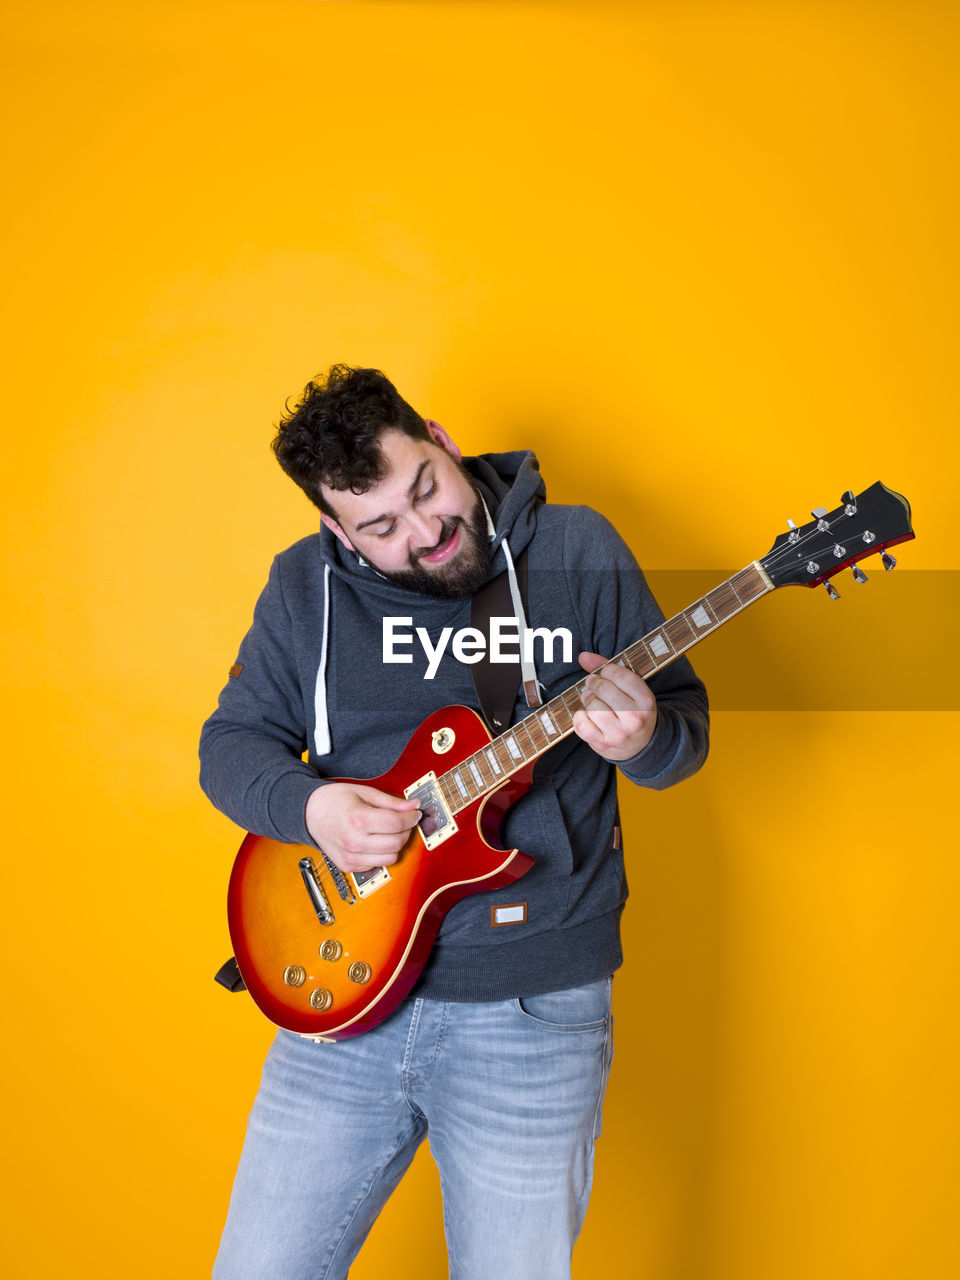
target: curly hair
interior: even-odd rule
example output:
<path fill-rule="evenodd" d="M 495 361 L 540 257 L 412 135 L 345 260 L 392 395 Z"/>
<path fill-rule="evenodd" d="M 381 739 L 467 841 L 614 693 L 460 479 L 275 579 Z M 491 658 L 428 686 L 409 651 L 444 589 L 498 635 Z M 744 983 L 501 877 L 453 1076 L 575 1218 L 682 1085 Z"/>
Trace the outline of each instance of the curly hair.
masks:
<path fill-rule="evenodd" d="M 325 514 L 335 517 L 336 513 L 322 496 L 320 487 L 362 494 L 385 475 L 386 468 L 379 439 L 384 429 L 397 429 L 412 437 L 431 440 L 424 421 L 400 396 L 391 382 L 379 370 L 333 364 L 325 378 L 319 376 L 306 385 L 299 403 L 291 410 L 289 403 L 271 446 L 281 467 Z"/>

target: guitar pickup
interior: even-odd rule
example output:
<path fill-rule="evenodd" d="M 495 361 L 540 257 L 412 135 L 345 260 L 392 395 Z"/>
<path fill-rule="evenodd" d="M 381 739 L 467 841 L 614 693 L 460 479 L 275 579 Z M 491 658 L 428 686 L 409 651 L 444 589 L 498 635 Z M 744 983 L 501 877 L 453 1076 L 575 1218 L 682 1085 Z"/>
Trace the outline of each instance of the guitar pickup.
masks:
<path fill-rule="evenodd" d="M 457 832 L 458 826 L 454 817 L 445 804 L 441 796 L 435 773 L 429 772 L 404 790 L 405 798 L 418 800 L 422 815 L 418 828 L 428 850 L 432 850 Z"/>
<path fill-rule="evenodd" d="M 356 889 L 357 896 L 362 899 L 367 897 L 385 884 L 391 879 L 390 874 L 386 867 L 376 866 L 365 871 L 353 872 L 348 874 Z"/>

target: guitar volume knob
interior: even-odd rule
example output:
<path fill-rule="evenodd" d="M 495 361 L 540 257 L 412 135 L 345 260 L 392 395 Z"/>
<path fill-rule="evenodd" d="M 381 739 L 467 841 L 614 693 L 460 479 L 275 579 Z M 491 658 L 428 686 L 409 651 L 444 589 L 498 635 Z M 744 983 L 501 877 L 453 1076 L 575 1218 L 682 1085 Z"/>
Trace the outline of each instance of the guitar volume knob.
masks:
<path fill-rule="evenodd" d="M 347 974 L 350 981 L 361 985 L 366 983 L 371 976 L 372 972 L 371 966 L 365 962 L 357 961 L 350 965 Z"/>
<path fill-rule="evenodd" d="M 288 965 L 283 972 L 283 982 L 287 985 L 294 987 L 302 986 L 306 978 L 306 971 L 301 965 Z"/>
<path fill-rule="evenodd" d="M 321 1011 L 325 1010 L 331 1006 L 333 1002 L 333 994 L 327 989 L 314 989 L 310 994 L 309 1001 L 310 1005 L 317 1011 Z"/>
<path fill-rule="evenodd" d="M 319 948 L 319 954 L 322 959 L 332 962 L 337 960 L 341 955 L 343 950 L 342 945 L 338 940 L 332 939 L 328 939 L 321 944 Z"/>

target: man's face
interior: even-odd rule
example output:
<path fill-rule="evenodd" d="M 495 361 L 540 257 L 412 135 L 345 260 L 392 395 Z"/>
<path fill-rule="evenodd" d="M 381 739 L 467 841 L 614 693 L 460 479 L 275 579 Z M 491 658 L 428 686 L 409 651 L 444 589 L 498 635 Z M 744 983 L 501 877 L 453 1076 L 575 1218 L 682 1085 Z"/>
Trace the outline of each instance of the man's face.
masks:
<path fill-rule="evenodd" d="M 461 598 L 471 594 L 486 580 L 490 558 L 485 516 L 475 484 L 459 464 L 460 452 L 438 424 L 426 422 L 433 444 L 389 428 L 379 439 L 388 472 L 364 494 L 322 488 L 324 498 L 337 513 L 336 519 L 324 514 L 322 520 L 338 538 L 391 581 L 418 592 L 445 598 Z"/>

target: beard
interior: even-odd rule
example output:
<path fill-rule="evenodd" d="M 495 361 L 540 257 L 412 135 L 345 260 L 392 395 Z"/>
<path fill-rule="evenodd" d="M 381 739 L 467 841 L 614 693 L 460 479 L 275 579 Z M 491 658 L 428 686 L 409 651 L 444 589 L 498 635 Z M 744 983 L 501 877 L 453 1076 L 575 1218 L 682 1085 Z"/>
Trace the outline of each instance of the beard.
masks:
<path fill-rule="evenodd" d="M 433 547 L 419 548 L 410 555 L 410 569 L 398 571 L 377 570 L 389 581 L 404 588 L 440 599 L 461 599 L 471 595 L 486 581 L 492 560 L 488 538 L 486 516 L 480 496 L 474 487 L 476 500 L 472 510 L 467 518 L 457 516 L 445 521 L 438 542 Z M 461 534 L 461 546 L 452 560 L 434 569 L 427 568 L 419 562 L 421 558 L 436 551 L 451 539 L 458 528 Z"/>

